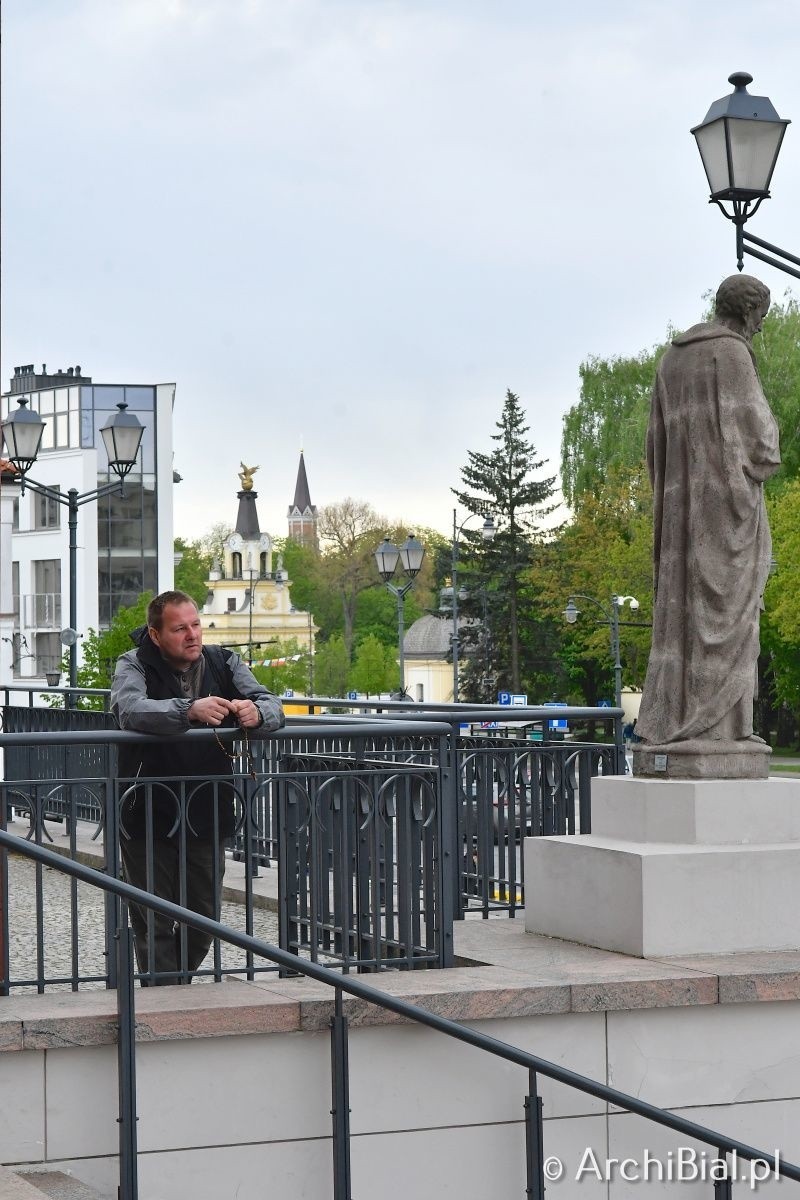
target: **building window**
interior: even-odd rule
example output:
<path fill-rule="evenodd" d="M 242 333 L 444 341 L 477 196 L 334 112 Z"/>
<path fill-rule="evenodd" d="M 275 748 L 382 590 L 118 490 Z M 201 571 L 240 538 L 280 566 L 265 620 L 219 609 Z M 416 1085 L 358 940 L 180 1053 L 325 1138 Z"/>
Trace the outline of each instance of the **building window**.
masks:
<path fill-rule="evenodd" d="M 227 602 L 227 612 L 236 612 L 236 597 L 228 597 Z"/>
<path fill-rule="evenodd" d="M 232 571 L 234 579 L 242 579 L 242 557 L 240 552 L 234 552 L 232 555 Z"/>
<path fill-rule="evenodd" d="M 424 685 L 421 683 L 416 683 L 416 702 L 424 702 Z"/>
<path fill-rule="evenodd" d="M 19 581 L 20 577 L 19 561 L 12 561 L 12 599 L 13 619 L 14 627 L 19 629 L 20 623 L 20 585 Z"/>
<path fill-rule="evenodd" d="M 12 504 L 12 531 L 19 531 L 19 497 L 14 497 Z"/>
<path fill-rule="evenodd" d="M 54 529 L 60 527 L 60 515 L 61 503 L 55 499 L 34 493 L 33 498 L 33 530 Z M 60 491 L 60 486 L 52 485 L 54 491 Z"/>
<path fill-rule="evenodd" d="M 25 625 L 30 628 L 61 628 L 61 563 L 59 559 L 34 560 L 34 594 L 27 598 L 24 611 Z"/>
<path fill-rule="evenodd" d="M 48 671 L 59 671 L 62 653 L 59 633 L 35 633 L 35 675 L 42 678 Z"/>
<path fill-rule="evenodd" d="M 259 569 L 260 575 L 262 579 L 267 577 L 268 567 L 268 557 L 267 552 L 261 552 L 259 560 L 260 565 Z"/>

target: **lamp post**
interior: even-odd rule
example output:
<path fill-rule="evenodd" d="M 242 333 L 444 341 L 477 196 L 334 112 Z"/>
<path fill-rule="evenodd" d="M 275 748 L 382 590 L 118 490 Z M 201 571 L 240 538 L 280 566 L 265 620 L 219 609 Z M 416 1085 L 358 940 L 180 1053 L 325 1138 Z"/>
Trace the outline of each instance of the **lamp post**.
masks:
<path fill-rule="evenodd" d="M 457 582 L 458 550 L 459 546 L 458 537 L 468 523 L 476 516 L 483 515 L 476 513 L 471 514 L 458 527 L 457 522 L 457 510 L 453 509 L 453 529 L 451 571 L 452 593 L 452 619 L 453 631 L 451 637 L 453 668 L 453 702 L 457 703 L 459 696 L 459 647 L 460 643 L 458 627 L 458 591 Z M 491 514 L 484 514 L 484 521 L 481 533 L 484 544 L 493 541 L 496 531 L 494 520 Z"/>
<path fill-rule="evenodd" d="M 404 651 L 404 606 L 405 596 L 411 588 L 421 568 L 426 549 L 414 535 L 410 534 L 399 549 L 385 537 L 374 553 L 378 572 L 389 591 L 397 598 L 399 651 L 400 699 L 405 699 Z M 391 582 L 399 561 L 408 580 L 405 584 L 397 586 Z"/>
<path fill-rule="evenodd" d="M 759 208 L 763 200 L 770 197 L 769 187 L 785 132 L 790 121 L 780 118 L 768 97 L 751 95 L 746 89 L 753 77 L 745 72 L 735 72 L 728 80 L 735 87 L 733 93 L 714 102 L 702 122 L 690 130 L 696 139 L 710 189 L 710 199 L 736 227 L 737 269 L 743 270 L 743 254 L 748 254 L 800 279 L 800 258 L 744 231 L 745 223 Z M 724 202 L 731 204 L 730 213 L 724 206 Z M 787 261 L 782 262 L 771 255 L 776 255 Z"/>
<path fill-rule="evenodd" d="M 109 417 L 101 432 L 107 453 L 110 468 L 119 478 L 119 482 L 109 483 L 80 495 L 75 487 L 65 493 L 30 479 L 26 475 L 38 456 L 45 424 L 39 414 L 27 408 L 27 397 L 21 397 L 18 408 L 2 423 L 2 434 L 10 460 L 20 473 L 21 492 L 28 488 L 35 493 L 67 507 L 69 535 L 69 629 L 69 686 L 74 689 L 77 685 L 77 523 L 79 508 L 89 502 L 118 491 L 124 496 L 124 480 L 135 465 L 144 429 L 137 417 L 128 411 L 125 402 L 117 404 L 118 412 Z M 75 698 L 72 692 L 69 698 L 70 707 L 74 706 Z"/>
<path fill-rule="evenodd" d="M 575 604 L 575 598 L 594 604 L 603 613 L 605 620 L 600 623 L 609 624 L 611 654 L 614 664 L 614 686 L 615 708 L 621 709 L 622 673 L 619 632 L 620 623 L 619 611 L 627 602 L 633 612 L 639 608 L 639 601 L 633 596 L 615 594 L 611 596 L 610 609 L 593 597 L 581 593 L 570 596 L 563 614 L 568 624 L 575 624 L 580 613 Z M 621 717 L 616 717 L 615 722 L 615 739 L 617 750 L 617 773 L 625 774 L 624 750 L 621 734 Z"/>

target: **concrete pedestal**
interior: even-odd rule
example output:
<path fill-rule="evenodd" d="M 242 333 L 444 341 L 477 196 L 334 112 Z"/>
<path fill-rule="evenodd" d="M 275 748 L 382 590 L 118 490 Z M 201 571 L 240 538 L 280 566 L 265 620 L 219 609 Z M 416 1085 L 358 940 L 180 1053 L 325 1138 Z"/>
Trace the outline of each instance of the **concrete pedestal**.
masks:
<path fill-rule="evenodd" d="M 658 780 L 609 776 L 592 781 L 592 835 L 525 839 L 526 930 L 641 957 L 650 957 L 800 948 L 800 780 Z"/>

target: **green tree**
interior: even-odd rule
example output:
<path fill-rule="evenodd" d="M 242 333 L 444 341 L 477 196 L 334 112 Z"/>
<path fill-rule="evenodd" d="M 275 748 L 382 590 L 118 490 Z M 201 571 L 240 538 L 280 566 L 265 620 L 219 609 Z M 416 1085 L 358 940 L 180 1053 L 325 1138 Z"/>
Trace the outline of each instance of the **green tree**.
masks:
<path fill-rule="evenodd" d="M 346 694 L 350 667 L 350 659 L 344 639 L 342 635 L 335 635 L 323 643 L 318 643 L 314 660 L 314 691 L 318 696 L 342 697 Z"/>
<path fill-rule="evenodd" d="M 208 589 L 207 584 L 212 560 L 211 555 L 203 551 L 199 542 L 188 542 L 178 536 L 173 543 L 176 556 L 180 554 L 180 559 L 175 568 L 174 578 L 176 589 L 184 592 L 191 597 L 200 609 L 205 603 Z"/>
<path fill-rule="evenodd" d="M 307 693 L 309 686 L 309 656 L 298 643 L 296 639 L 287 639 L 267 646 L 270 666 L 260 665 L 257 660 L 253 663 L 252 670 L 255 678 L 279 697 L 285 690 L 290 689 L 300 694 Z M 299 653 L 301 658 L 293 661 Z M 276 662 L 282 658 L 285 662 Z"/>
<path fill-rule="evenodd" d="M 476 622 L 462 633 L 467 647 L 479 627 L 483 588 L 487 589 L 487 607 L 491 620 L 491 643 L 487 654 L 496 684 L 520 693 L 523 678 L 531 679 L 541 665 L 541 643 L 531 591 L 524 578 L 533 561 L 535 542 L 539 533 L 538 520 L 551 511 L 554 477 L 534 478 L 546 460 L 537 460 L 535 447 L 526 436 L 528 432 L 519 398 L 508 390 L 492 440 L 498 444 L 489 454 L 468 451 L 468 461 L 461 471 L 464 490 L 452 489 L 460 504 L 472 514 L 493 514 L 497 531 L 492 542 L 482 542 L 480 531 L 463 530 L 463 557 L 468 579 L 463 580 L 470 594 L 462 610 Z"/>
<path fill-rule="evenodd" d="M 560 644 L 559 653 L 567 699 L 592 703 L 613 696 L 613 665 L 610 646 L 610 631 L 599 608 L 590 602 L 576 600 L 581 616 L 573 627 L 564 623 L 563 610 L 570 595 L 580 594 L 592 597 L 609 612 L 614 594 L 635 596 L 641 607 L 633 612 L 626 606 L 620 612 L 620 648 L 624 686 L 642 687 L 649 654 L 651 632 L 648 626 L 652 618 L 652 495 L 642 465 L 637 469 L 613 469 L 597 495 L 591 492 L 583 494 L 572 521 L 560 531 L 559 537 L 544 549 L 535 573 L 542 613 L 552 619 Z"/>
<path fill-rule="evenodd" d="M 114 616 L 108 629 L 102 632 L 90 628 L 82 642 L 82 661 L 77 673 L 77 684 L 79 688 L 110 689 L 117 658 L 124 652 L 135 648 L 130 636 L 133 630 L 146 623 L 147 608 L 153 592 L 147 592 L 142 594 L 135 605 L 128 607 L 120 607 Z M 78 703 L 78 708 L 102 710 L 104 705 L 101 697 L 82 697 Z M 62 672 L 68 674 L 68 659 L 62 660 Z"/>
<path fill-rule="evenodd" d="M 788 292 L 783 302 L 774 302 L 763 324 L 762 332 L 754 338 L 753 347 L 764 392 L 779 425 L 782 468 L 767 485 L 767 491 L 778 491 L 785 482 L 800 476 L 800 305 Z"/>
<path fill-rule="evenodd" d="M 768 684 L 771 680 L 773 696 L 778 705 L 784 705 L 793 715 L 796 729 L 800 721 L 800 475 L 768 498 L 768 504 L 776 567 L 766 586 L 761 631 L 762 649 L 767 653 L 769 662 Z"/>
<path fill-rule="evenodd" d="M 664 343 L 635 357 L 589 358 L 578 367 L 581 385 L 579 402 L 568 410 L 563 419 L 561 450 L 561 484 L 565 501 L 573 507 L 586 492 L 599 493 L 610 470 L 634 468 L 643 462 L 651 393 L 659 360 L 668 346 Z"/>
<path fill-rule="evenodd" d="M 581 387 L 579 400 L 565 415 L 562 428 L 561 471 L 562 492 L 567 503 L 574 507 L 586 492 L 598 494 L 610 470 L 636 468 L 644 461 L 646 431 L 649 418 L 650 398 L 657 366 L 669 343 L 665 342 L 634 357 L 589 358 L 579 368 Z M 783 469 L 766 486 L 773 491 L 800 472 L 800 306 L 788 292 L 783 302 L 774 301 L 760 333 L 753 339 L 753 350 L 766 397 L 779 423 Z M 706 297 L 710 302 L 705 318 L 712 316 L 713 297 Z"/>
<path fill-rule="evenodd" d="M 369 634 L 359 642 L 349 678 L 352 688 L 368 695 L 377 695 L 397 688 L 399 680 L 399 670 L 396 651 L 386 645 L 373 634 Z"/>

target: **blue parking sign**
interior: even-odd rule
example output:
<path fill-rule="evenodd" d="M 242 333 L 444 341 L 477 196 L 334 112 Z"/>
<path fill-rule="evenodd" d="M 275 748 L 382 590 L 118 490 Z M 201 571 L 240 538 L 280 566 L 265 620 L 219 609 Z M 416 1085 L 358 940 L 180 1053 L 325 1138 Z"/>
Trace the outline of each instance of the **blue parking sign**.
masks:
<path fill-rule="evenodd" d="M 498 694 L 498 701 L 497 701 L 499 705 L 510 706 L 511 704 L 511 694 L 506 691 L 499 691 Z"/>
<path fill-rule="evenodd" d="M 347 694 L 347 700 L 354 701 L 358 699 L 358 693 L 355 691 L 349 691 Z"/>

